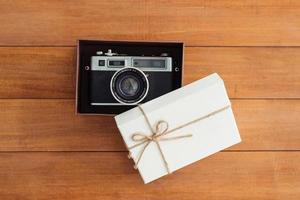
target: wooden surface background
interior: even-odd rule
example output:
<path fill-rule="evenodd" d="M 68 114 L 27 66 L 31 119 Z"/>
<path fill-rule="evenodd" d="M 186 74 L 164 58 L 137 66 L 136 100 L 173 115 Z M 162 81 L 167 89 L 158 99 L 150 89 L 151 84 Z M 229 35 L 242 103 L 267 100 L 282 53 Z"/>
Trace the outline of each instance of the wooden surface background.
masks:
<path fill-rule="evenodd" d="M 2 1 L 0 3 L 0 200 L 63 199 L 128 199 L 132 200 L 151 199 L 281 199 L 300 200 L 300 1 L 296 0 L 212 0 L 173 0 L 128 0 L 124 1 L 102 0 L 21 0 Z M 145 186 L 127 158 L 125 149 L 114 123 L 112 117 L 94 116 L 76 116 L 74 107 L 75 63 L 75 45 L 77 39 L 160 40 L 179 40 L 186 43 L 184 84 L 189 83 L 217 71 L 225 80 L 243 142 Z"/>

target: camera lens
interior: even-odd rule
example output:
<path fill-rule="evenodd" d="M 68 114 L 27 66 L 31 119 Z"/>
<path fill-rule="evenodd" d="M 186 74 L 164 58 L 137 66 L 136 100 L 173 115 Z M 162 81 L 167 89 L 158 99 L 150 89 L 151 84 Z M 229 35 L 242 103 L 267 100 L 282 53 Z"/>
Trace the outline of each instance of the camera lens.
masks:
<path fill-rule="evenodd" d="M 111 80 L 111 92 L 115 99 L 121 103 L 126 104 L 135 104 L 143 100 L 147 94 L 148 90 L 148 81 L 144 73 L 138 69 L 130 67 L 125 67 L 115 73 Z"/>
<path fill-rule="evenodd" d="M 123 93 L 126 96 L 135 96 L 138 91 L 140 85 L 139 84 L 139 79 L 138 81 L 135 77 L 127 76 L 128 77 L 124 77 L 123 80 L 119 81 L 119 83 L 118 87 L 119 91 Z"/>

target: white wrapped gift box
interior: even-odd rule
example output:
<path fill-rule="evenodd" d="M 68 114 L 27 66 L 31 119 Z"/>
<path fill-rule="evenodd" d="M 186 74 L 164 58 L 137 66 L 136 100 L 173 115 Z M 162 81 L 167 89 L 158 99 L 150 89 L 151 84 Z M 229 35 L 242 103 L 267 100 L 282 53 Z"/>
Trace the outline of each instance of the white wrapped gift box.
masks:
<path fill-rule="evenodd" d="M 136 107 L 119 115 L 115 116 L 116 123 L 127 147 L 145 183 L 147 183 L 159 178 L 170 173 L 167 171 L 173 172 L 185 166 L 208 156 L 240 142 L 241 140 L 239 133 L 223 81 L 217 74 L 213 74 L 160 97 L 141 105 L 141 109 Z M 166 123 L 160 125 L 161 130 L 165 130 L 168 123 L 168 131 L 176 129 L 166 135 L 162 135 L 157 141 L 159 145 L 154 141 L 149 140 L 135 147 L 134 146 L 141 142 L 133 140 L 133 134 L 138 133 L 151 137 L 153 134 L 150 129 L 149 124 L 154 130 L 157 123 L 162 120 Z M 177 137 L 182 136 L 184 137 L 170 140 L 163 140 L 167 138 Z M 186 137 L 184 136 L 192 135 L 192 137 Z M 139 156 L 141 156 L 139 162 L 138 161 Z M 145 146 L 149 141 L 149 145 Z"/>

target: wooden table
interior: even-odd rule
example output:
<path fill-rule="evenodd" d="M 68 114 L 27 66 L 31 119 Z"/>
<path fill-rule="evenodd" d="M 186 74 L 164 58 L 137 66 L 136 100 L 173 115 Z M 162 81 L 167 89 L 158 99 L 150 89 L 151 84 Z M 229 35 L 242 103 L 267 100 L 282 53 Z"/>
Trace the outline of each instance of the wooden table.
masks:
<path fill-rule="evenodd" d="M 126 199 L 130 200 L 153 199 L 279 199 L 300 200 L 300 0 L 264 0 L 260 1 L 206 0 L 170 1 L 130 0 L 123 1 L 101 0 L 79 0 L 75 1 L 59 0 L 13 0 L 0 2 L 0 178 L 0 200 L 63 199 L 102 199 Z M 189 83 L 217 71 L 224 79 L 231 99 L 243 142 L 238 145 L 216 154 L 145 186 L 127 158 L 125 149 L 114 123 L 112 117 L 94 116 L 76 116 L 74 106 L 75 86 L 75 49 L 76 39 L 163 40 L 178 40 L 186 42 L 184 84 Z"/>

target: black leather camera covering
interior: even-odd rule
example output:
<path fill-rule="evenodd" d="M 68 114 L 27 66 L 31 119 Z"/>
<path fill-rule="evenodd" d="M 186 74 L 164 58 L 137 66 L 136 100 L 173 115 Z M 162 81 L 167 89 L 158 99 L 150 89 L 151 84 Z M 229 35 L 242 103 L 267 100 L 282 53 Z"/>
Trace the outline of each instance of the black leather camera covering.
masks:
<path fill-rule="evenodd" d="M 122 105 L 102 106 L 91 105 L 91 100 L 97 98 L 101 95 L 100 99 L 107 99 L 109 101 L 113 98 L 111 94 L 109 86 L 110 84 L 110 79 L 96 78 L 102 76 L 112 76 L 116 71 L 105 71 L 107 72 L 91 71 L 85 67 L 91 65 L 91 57 L 96 55 L 97 51 L 107 52 L 110 48 L 115 52 L 132 56 L 139 56 L 143 55 L 148 56 L 159 56 L 163 53 L 167 53 L 172 59 L 174 68 L 175 65 L 179 70 L 175 71 L 173 67 L 172 72 L 145 72 L 148 74 L 149 86 L 149 91 L 147 96 L 141 103 L 147 102 L 149 100 L 155 98 L 172 90 L 178 89 L 182 84 L 183 53 L 184 43 L 176 42 L 142 42 L 120 41 L 105 41 L 83 40 L 79 40 L 77 47 L 77 98 L 76 96 L 77 113 L 82 114 L 118 114 L 135 107 L 133 106 Z M 96 90 L 98 85 L 105 85 L 108 87 L 101 87 L 101 92 L 95 93 L 90 91 Z M 94 82 L 91 84 L 91 79 Z"/>

